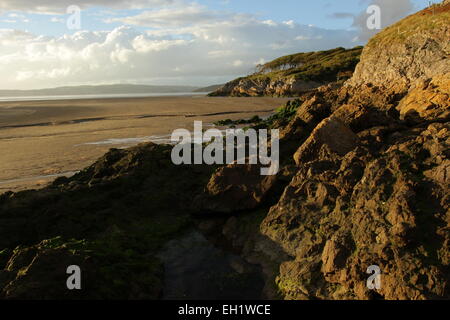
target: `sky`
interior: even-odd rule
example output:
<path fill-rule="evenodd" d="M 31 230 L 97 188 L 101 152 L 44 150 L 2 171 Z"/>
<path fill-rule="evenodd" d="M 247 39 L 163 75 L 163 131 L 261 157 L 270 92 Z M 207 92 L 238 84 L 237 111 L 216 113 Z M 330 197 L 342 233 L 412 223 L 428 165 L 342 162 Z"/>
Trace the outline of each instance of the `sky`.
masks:
<path fill-rule="evenodd" d="M 330 49 L 337 47 L 349 48 L 365 44 L 368 39 L 383 28 L 428 5 L 429 0 L 199 0 L 0 0 L 0 89 L 33 89 L 71 85 L 127 83 L 162 85 L 187 85 L 204 86 L 226 82 L 237 77 L 252 73 L 257 65 L 287 54 Z M 380 9 L 381 29 L 368 29 L 367 22 L 372 16 L 366 10 L 375 3 Z"/>

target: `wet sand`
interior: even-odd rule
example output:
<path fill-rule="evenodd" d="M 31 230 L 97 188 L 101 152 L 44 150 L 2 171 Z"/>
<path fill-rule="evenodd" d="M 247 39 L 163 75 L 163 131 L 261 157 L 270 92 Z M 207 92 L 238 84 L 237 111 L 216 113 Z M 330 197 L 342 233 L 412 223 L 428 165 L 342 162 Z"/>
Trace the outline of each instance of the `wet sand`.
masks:
<path fill-rule="evenodd" d="M 201 120 L 206 124 L 229 118 L 234 120 L 249 118 L 255 115 L 268 116 L 276 108 L 289 99 L 283 98 L 213 98 L 202 96 L 190 97 L 164 97 L 108 99 L 38 101 L 12 102 L 0 102 L 0 193 L 10 190 L 15 191 L 42 187 L 60 175 L 69 175 L 91 164 L 111 148 L 125 148 L 144 141 L 164 142 L 170 135 L 174 129 L 181 128 L 192 130 L 194 120 Z"/>

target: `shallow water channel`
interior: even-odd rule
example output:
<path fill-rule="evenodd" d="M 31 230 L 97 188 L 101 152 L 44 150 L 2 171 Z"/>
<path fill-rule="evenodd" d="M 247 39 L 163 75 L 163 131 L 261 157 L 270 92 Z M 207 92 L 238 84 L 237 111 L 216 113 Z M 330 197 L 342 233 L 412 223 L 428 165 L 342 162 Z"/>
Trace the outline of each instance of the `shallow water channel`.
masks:
<path fill-rule="evenodd" d="M 180 238 L 168 242 L 159 255 L 164 265 L 165 271 L 165 283 L 163 299 L 168 300 L 179 300 L 183 299 L 198 300 L 211 300 L 232 299 L 236 300 L 261 299 L 262 290 L 264 285 L 264 281 L 259 267 L 249 264 L 240 257 L 216 247 L 199 232 L 194 230 Z"/>

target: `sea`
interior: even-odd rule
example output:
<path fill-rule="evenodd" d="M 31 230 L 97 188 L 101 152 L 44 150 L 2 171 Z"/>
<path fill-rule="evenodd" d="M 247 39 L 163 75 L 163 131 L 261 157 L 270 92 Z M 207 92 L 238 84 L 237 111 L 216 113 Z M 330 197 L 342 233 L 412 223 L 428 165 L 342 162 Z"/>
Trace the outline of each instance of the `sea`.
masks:
<path fill-rule="evenodd" d="M 134 94 L 136 93 L 128 94 L 101 94 L 91 95 L 87 94 L 81 95 L 54 95 L 24 96 L 4 97 L 0 97 L 0 102 L 27 101 L 36 101 L 59 100 L 68 100 L 91 99 L 99 99 L 122 98 L 134 98 L 157 97 L 164 97 L 203 96 L 208 94 L 208 92 L 182 92 L 180 93 L 152 93 Z"/>

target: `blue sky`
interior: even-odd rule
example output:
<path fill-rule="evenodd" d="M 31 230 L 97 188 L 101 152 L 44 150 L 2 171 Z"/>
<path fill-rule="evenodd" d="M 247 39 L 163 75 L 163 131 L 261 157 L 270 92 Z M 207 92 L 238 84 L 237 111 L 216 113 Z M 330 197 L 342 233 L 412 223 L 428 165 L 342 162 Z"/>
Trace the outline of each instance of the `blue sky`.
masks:
<path fill-rule="evenodd" d="M 0 81 L 0 88 L 19 88 L 24 89 L 63 85 L 110 83 L 190 84 L 205 85 L 224 82 L 238 76 L 250 73 L 256 65 L 280 56 L 297 52 L 331 49 L 338 46 L 351 47 L 362 45 L 379 30 L 366 30 L 366 9 L 371 4 L 376 4 L 381 8 L 383 27 L 390 25 L 408 14 L 427 6 L 428 0 L 279 0 L 96 0 L 1 0 L 0 5 L 0 71 L 4 75 Z M 73 30 L 67 28 L 67 7 L 75 4 L 81 8 L 81 28 Z"/>
<path fill-rule="evenodd" d="M 238 12 L 255 13 L 266 19 L 270 19 L 278 21 L 293 20 L 302 24 L 313 24 L 324 28 L 335 29 L 342 29 L 349 28 L 352 24 L 352 19 L 335 19 L 330 17 L 333 13 L 340 12 L 348 12 L 356 15 L 367 8 L 368 4 L 373 1 L 357 0 L 280 0 L 276 1 L 272 0 L 226 0 L 222 1 L 210 0 L 202 0 L 198 2 L 216 9 L 220 9 L 225 7 Z M 417 11 L 424 8 L 428 5 L 429 0 L 411 0 Z M 399 0 L 390 0 L 394 2 Z"/>
<path fill-rule="evenodd" d="M 272 20 L 280 22 L 284 21 L 293 20 L 298 23 L 307 25 L 311 24 L 320 27 L 328 29 L 347 29 L 352 28 L 353 19 L 351 17 L 342 19 L 337 19 L 331 16 L 335 13 L 340 12 L 351 13 L 356 15 L 365 9 L 370 1 L 358 0 L 316 0 L 312 1 L 292 0 L 283 0 L 279 1 L 267 0 L 198 0 L 196 2 L 205 6 L 212 10 L 229 10 L 230 12 L 245 13 L 256 15 L 263 19 Z M 51 18 L 62 18 L 68 15 L 58 15 L 38 14 L 28 13 L 21 10 L 10 10 L 0 13 L 0 28 L 16 28 L 24 30 L 33 30 L 41 34 L 50 35 L 61 35 L 65 33 L 71 33 L 71 31 L 56 27 L 54 22 L 50 22 Z M 92 7 L 86 10 L 83 28 L 89 30 L 111 30 L 121 24 L 119 23 L 105 23 L 102 21 L 107 12 L 113 13 L 118 16 L 129 16 L 143 11 L 144 9 L 127 10 L 125 4 L 122 9 L 103 7 Z M 422 9 L 428 5 L 428 0 L 411 0 L 416 10 Z M 17 14 L 24 15 L 24 19 L 10 18 L 8 14 Z M 78 1 L 71 1 L 75 4 Z"/>

